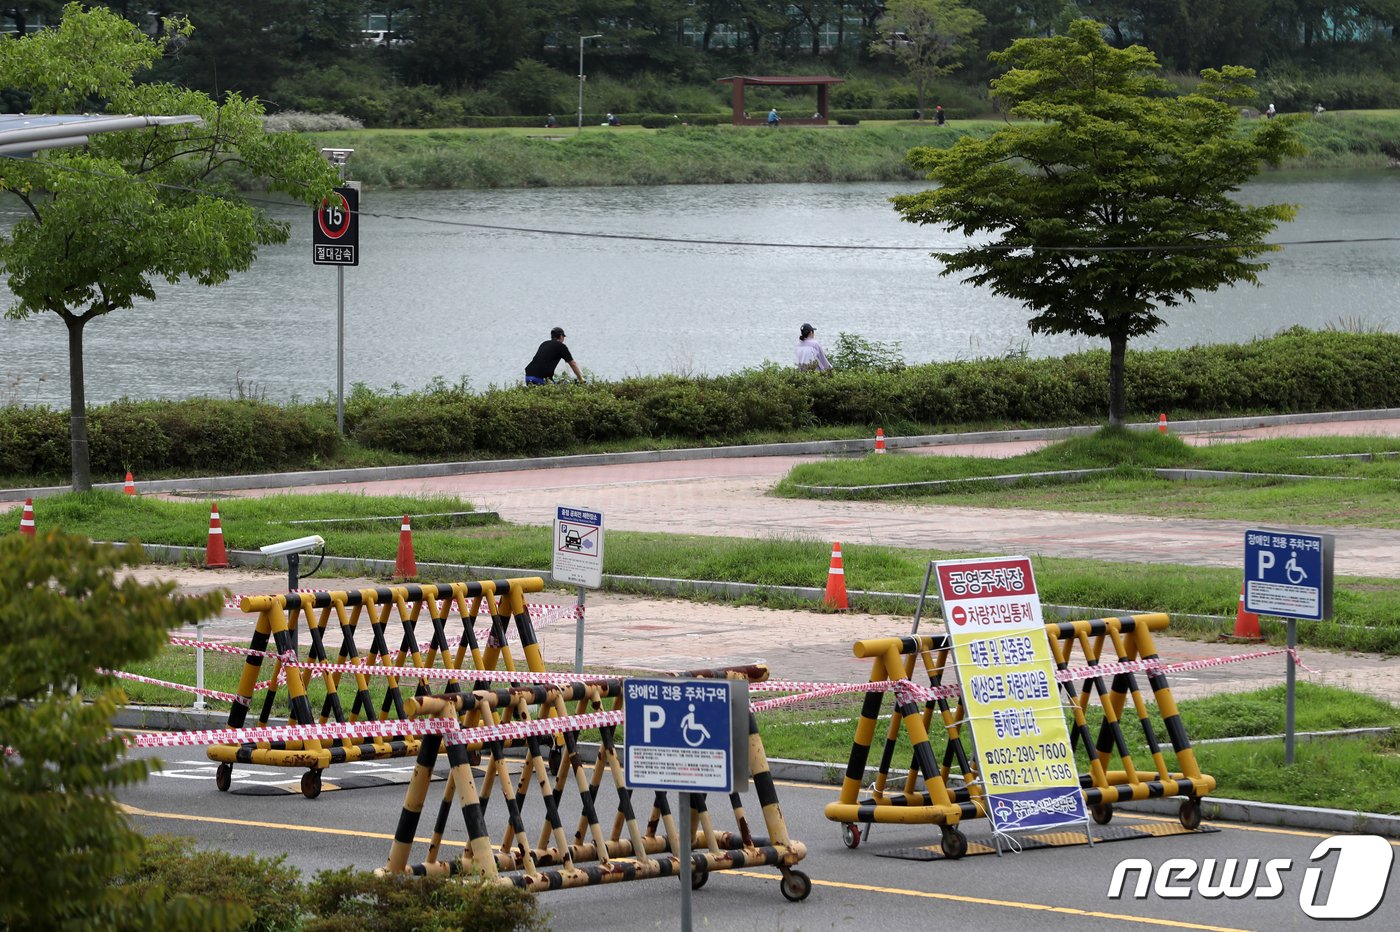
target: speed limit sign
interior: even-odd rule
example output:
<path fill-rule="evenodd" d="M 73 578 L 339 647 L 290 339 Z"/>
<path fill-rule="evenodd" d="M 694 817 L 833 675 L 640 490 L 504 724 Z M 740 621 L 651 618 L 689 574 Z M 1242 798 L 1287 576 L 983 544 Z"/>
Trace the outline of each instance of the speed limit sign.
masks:
<path fill-rule="evenodd" d="M 358 187 L 351 185 L 335 188 L 329 197 L 324 199 L 313 215 L 313 264 L 358 266 Z"/>

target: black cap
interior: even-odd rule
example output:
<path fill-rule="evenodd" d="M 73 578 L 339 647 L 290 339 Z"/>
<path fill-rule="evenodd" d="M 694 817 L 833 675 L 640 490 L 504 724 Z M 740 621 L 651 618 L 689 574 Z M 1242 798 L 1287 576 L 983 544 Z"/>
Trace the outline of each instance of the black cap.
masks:
<path fill-rule="evenodd" d="M 560 327 L 554 327 L 551 331 L 551 338 L 556 339 L 566 337 L 565 331 Z"/>
<path fill-rule="evenodd" d="M 805 323 L 801 325 L 800 334 L 805 337 L 807 335 L 815 332 L 815 328 L 809 323 Z"/>

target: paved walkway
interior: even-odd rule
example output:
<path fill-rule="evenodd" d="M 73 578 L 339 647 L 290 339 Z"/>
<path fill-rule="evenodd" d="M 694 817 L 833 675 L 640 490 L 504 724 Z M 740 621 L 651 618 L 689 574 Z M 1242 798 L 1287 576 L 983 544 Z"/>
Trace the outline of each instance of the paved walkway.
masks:
<path fill-rule="evenodd" d="M 602 510 L 609 529 L 760 538 L 770 537 L 828 540 L 901 547 L 1083 558 L 1112 561 L 1217 566 L 1238 566 L 1247 522 L 1065 512 L 775 498 L 765 492 L 795 465 L 818 457 L 753 457 L 551 469 L 301 487 L 291 492 L 354 491 L 367 494 L 458 495 L 517 524 L 549 524 L 558 503 Z M 1342 532 L 1334 566 L 1340 574 L 1400 576 L 1400 530 L 1349 528 Z M 1186 436 L 1189 443 L 1206 444 L 1284 435 L 1333 434 L 1400 436 L 1400 420 L 1369 420 L 1281 426 Z M 927 447 L 916 452 L 934 455 L 1012 456 L 1044 444 L 1044 440 Z M 271 494 L 280 490 L 260 490 L 246 494 Z"/>

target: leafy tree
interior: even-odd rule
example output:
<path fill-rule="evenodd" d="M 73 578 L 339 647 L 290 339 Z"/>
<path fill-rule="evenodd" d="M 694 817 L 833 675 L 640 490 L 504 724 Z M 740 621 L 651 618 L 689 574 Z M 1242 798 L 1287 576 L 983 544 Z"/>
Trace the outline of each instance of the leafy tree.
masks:
<path fill-rule="evenodd" d="M 959 67 L 969 38 L 985 21 L 982 14 L 960 5 L 954 0 L 889 0 L 885 14 L 878 22 L 880 37 L 872 42 L 870 49 L 874 54 L 890 54 L 906 69 L 916 86 L 918 110 L 927 111 L 927 88 L 934 78 L 948 74 Z"/>
<path fill-rule="evenodd" d="M 85 12 L 74 2 L 65 8 L 60 28 L 0 44 L 0 85 L 14 85 L 32 94 L 36 111 L 58 113 L 97 109 L 116 114 L 198 115 L 204 122 L 98 135 L 82 150 L 52 150 L 29 160 L 6 161 L 0 171 L 0 190 L 17 197 L 27 212 L 0 241 L 0 266 L 16 299 L 6 315 L 20 319 L 46 312 L 58 315 L 68 330 L 73 488 L 91 488 L 83 364 L 83 336 L 86 325 L 111 311 L 133 307 L 137 299 L 154 300 L 153 278 L 214 285 L 251 266 L 259 246 L 286 241 L 290 230 L 236 194 L 228 165 L 270 187 L 312 204 L 320 201 L 336 182 L 336 173 L 308 143 L 290 134 L 271 135 L 262 130 L 260 105 L 230 93 L 220 105 L 204 94 L 164 84 L 137 84 L 134 77 L 161 56 L 168 38 L 153 40 L 105 8 Z"/>
<path fill-rule="evenodd" d="M 400 51 L 408 76 L 414 80 L 456 90 L 508 68 L 535 49 L 539 33 L 531 9 L 515 0 L 412 0 L 399 31 L 403 41 Z"/>
<path fill-rule="evenodd" d="M 946 274 L 970 272 L 966 280 L 1023 303 L 1035 313 L 1028 322 L 1032 333 L 1074 333 L 1106 338 L 1110 346 L 1109 424 L 1123 424 L 1125 353 L 1129 338 L 1150 334 L 1164 323 L 1159 310 L 1193 300 L 1193 293 L 1241 281 L 1253 283 L 1268 264 L 1252 260 L 1276 248 L 1263 245 L 1264 237 L 1296 211 L 1289 205 L 1249 206 L 1229 197 L 1260 168 L 1302 150 L 1290 119 L 1264 121 L 1242 133 L 1231 100 L 1246 95 L 1253 71 L 1235 66 L 1205 70 L 1196 93 L 1171 98 L 1151 52 L 1137 45 L 1119 51 L 1106 44 L 1100 24 L 1080 19 L 1061 37 L 1018 40 L 995 58 L 1011 69 L 991 85 L 1019 119 L 985 140 L 961 139 L 949 150 L 914 149 L 909 160 L 941 188 L 894 198 L 896 209 L 910 222 L 945 225 L 987 241 L 955 252 L 937 253 Z"/>
<path fill-rule="evenodd" d="M 0 929 L 81 929 L 236 928 L 252 916 L 245 907 L 167 896 L 158 888 L 139 891 L 112 889 L 108 882 L 139 864 L 144 843 L 116 807 L 115 789 L 145 779 L 150 762 L 127 758 L 122 742 L 112 739 L 110 721 L 122 696 L 112 677 L 97 673 L 98 668 L 119 668 L 156 654 L 171 629 L 219 612 L 220 594 L 172 599 L 173 584 L 146 585 L 118 575 L 143 559 L 139 548 L 95 544 L 81 537 L 49 532 L 33 539 L 12 533 L 0 539 L 0 663 L 0 744 L 13 751 L 0 756 L 0 824 L 5 825 L 6 841 L 0 848 Z M 80 693 L 85 687 L 98 690 L 95 701 L 85 703 Z"/>

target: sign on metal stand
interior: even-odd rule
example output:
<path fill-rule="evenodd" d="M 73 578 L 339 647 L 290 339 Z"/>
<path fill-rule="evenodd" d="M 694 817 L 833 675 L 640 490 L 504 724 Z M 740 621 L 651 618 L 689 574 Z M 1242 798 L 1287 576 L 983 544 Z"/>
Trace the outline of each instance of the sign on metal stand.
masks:
<path fill-rule="evenodd" d="M 1078 776 L 1030 559 L 1018 556 L 937 562 L 935 571 L 962 692 L 962 701 L 971 730 L 990 823 L 1000 857 L 1004 832 L 1083 824 L 1090 845 L 1093 838 Z"/>
<path fill-rule="evenodd" d="M 359 265 L 359 204 L 360 182 L 344 182 L 347 159 L 355 150 L 347 148 L 322 148 L 321 155 L 337 168 L 343 183 L 313 211 L 313 264 L 337 266 L 337 426 L 340 433 L 344 434 L 344 267 Z"/>
<path fill-rule="evenodd" d="M 691 931 L 691 792 L 732 794 L 748 790 L 748 739 L 749 699 L 748 680 L 686 679 L 624 679 L 623 690 L 625 735 L 624 782 L 628 790 L 645 789 L 678 793 L 679 825 L 679 853 L 682 932 Z"/>
<path fill-rule="evenodd" d="M 585 589 L 601 587 L 604 533 L 602 513 L 594 510 L 558 505 L 556 509 L 553 531 L 552 577 L 556 583 L 570 583 L 578 586 L 577 603 L 575 672 L 583 673 Z"/>
<path fill-rule="evenodd" d="M 1319 535 L 1284 529 L 1259 528 L 1246 531 L 1244 554 L 1244 611 L 1283 617 L 1286 621 L 1288 655 L 1286 663 L 1285 765 L 1293 765 L 1295 751 L 1296 619 L 1319 621 L 1333 617 L 1333 573 L 1335 537 L 1325 534 Z"/>

